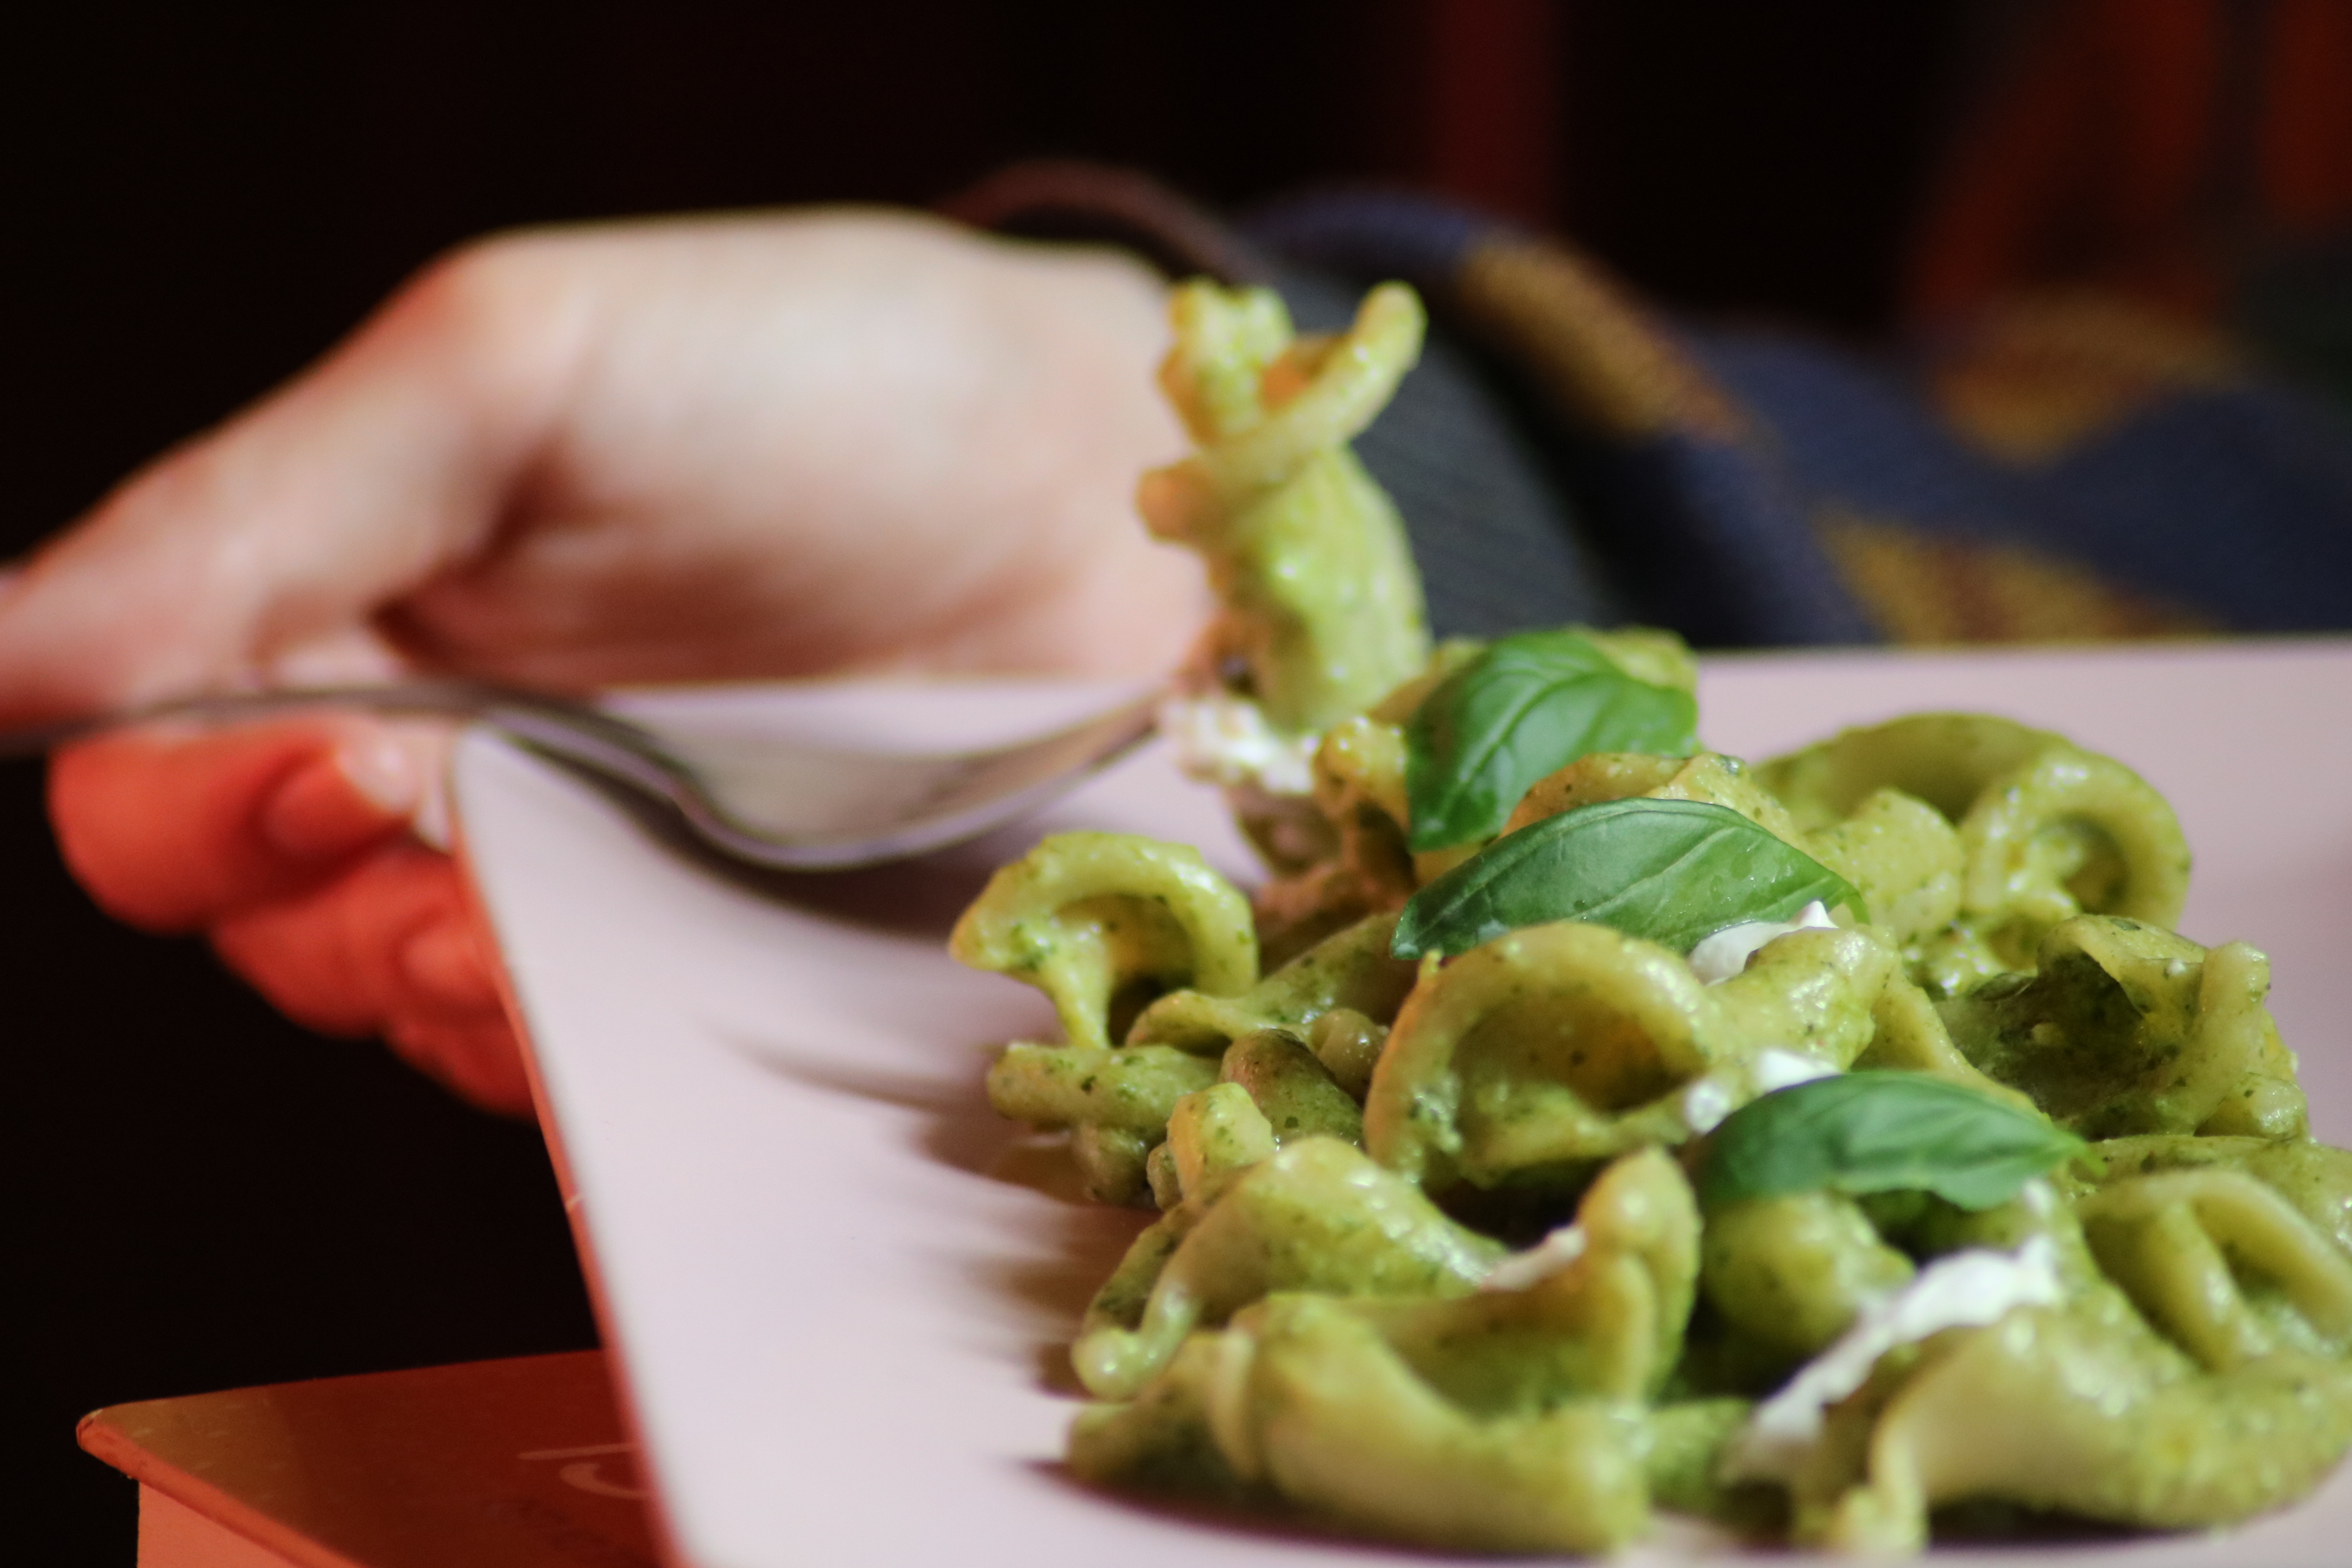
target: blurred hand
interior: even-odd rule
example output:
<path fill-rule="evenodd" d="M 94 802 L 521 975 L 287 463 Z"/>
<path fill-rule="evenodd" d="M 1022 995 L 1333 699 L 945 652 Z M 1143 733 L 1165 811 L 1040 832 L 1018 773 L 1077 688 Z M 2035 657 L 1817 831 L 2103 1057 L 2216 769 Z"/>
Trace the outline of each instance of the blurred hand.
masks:
<path fill-rule="evenodd" d="M 0 586 L 0 721 L 26 721 L 206 689 L 457 671 L 562 690 L 619 683 L 892 670 L 1135 674 L 1171 668 L 1207 617 L 1207 593 L 1191 559 L 1146 539 L 1129 500 L 1138 474 L 1183 447 L 1150 378 L 1165 341 L 1162 288 L 1141 266 L 1107 254 L 1007 245 L 906 215 L 814 212 L 527 233 L 476 244 L 426 270 L 320 363 L 233 421 L 157 460 Z M 357 717 L 221 731 L 140 731 L 83 743 L 56 760 L 49 798 L 67 861 L 102 906 L 150 930 L 206 930 L 223 958 L 299 1022 L 337 1034 L 382 1033 L 405 1058 L 479 1104 L 527 1113 L 528 1088 L 499 1005 L 492 958 L 448 861 L 411 829 L 438 791 L 436 732 Z"/>

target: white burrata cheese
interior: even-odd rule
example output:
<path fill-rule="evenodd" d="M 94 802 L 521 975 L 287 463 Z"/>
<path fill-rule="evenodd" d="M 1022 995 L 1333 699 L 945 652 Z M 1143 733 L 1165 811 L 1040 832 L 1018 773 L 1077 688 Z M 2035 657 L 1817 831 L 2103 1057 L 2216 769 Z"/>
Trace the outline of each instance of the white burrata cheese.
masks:
<path fill-rule="evenodd" d="M 1247 699 L 1222 691 L 1170 697 L 1159 709 L 1159 731 L 1171 742 L 1180 767 L 1192 777 L 1227 787 L 1251 786 L 1275 795 L 1304 795 L 1312 793 L 1312 761 L 1320 741 L 1318 734 L 1284 735 L 1269 724 L 1258 705 Z"/>
<path fill-rule="evenodd" d="M 1684 1121 L 1695 1135 L 1710 1132 L 1747 1099 L 1839 1073 L 1835 1066 L 1794 1050 L 1768 1046 L 1743 1066 L 1736 1064 L 1694 1080 L 1684 1091 L 1681 1109 Z"/>
<path fill-rule="evenodd" d="M 1719 1468 L 1723 1480 L 1793 1481 L 1822 1435 L 1826 1411 L 1864 1385 L 1882 1354 L 1949 1328 L 1989 1325 L 2021 1306 L 2054 1305 L 2063 1298 L 2054 1246 L 2047 1236 L 2036 1235 L 2012 1253 L 1973 1247 L 1937 1258 L 1904 1287 L 1866 1308 L 1835 1342 L 1802 1368 L 1780 1390 L 1757 1407 L 1726 1448 Z"/>
<path fill-rule="evenodd" d="M 1726 1119 L 1738 1103 L 1738 1095 L 1733 1086 L 1717 1075 L 1710 1074 L 1693 1081 L 1684 1091 L 1681 1109 L 1684 1121 L 1694 1135 L 1703 1135 L 1711 1131 Z"/>
<path fill-rule="evenodd" d="M 1839 1069 L 1830 1064 L 1801 1052 L 1777 1047 L 1766 1047 L 1757 1053 L 1750 1065 L 1750 1073 L 1759 1096 L 1837 1074 Z"/>
<path fill-rule="evenodd" d="M 1799 930 L 1835 928 L 1824 905 L 1817 900 L 1806 905 L 1793 922 L 1753 921 L 1729 926 L 1700 941 L 1688 956 L 1691 968 L 1705 984 L 1719 984 L 1741 973 L 1751 956 L 1769 942 Z"/>

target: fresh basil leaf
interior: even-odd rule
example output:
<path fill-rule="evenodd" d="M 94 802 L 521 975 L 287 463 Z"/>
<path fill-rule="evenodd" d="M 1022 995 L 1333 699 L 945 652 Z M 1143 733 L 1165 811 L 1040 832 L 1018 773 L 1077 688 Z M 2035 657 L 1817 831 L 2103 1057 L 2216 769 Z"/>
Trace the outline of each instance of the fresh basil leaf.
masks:
<path fill-rule="evenodd" d="M 1423 702 L 1406 727 L 1406 775 L 1412 850 L 1434 850 L 1488 837 L 1498 832 L 1522 796 L 1537 781 L 1593 752 L 1633 752 L 1685 755 L 1696 749 L 1695 700 L 1687 692 L 1639 680 L 1618 667 L 1594 642 L 1574 631 L 1517 634 L 1499 640 L 1438 686 Z"/>
<path fill-rule="evenodd" d="M 1927 1191 L 1968 1210 L 1986 1209 L 2013 1197 L 2025 1184 L 2085 1147 L 2082 1141 L 2041 1117 L 1981 1092 L 1916 1072 L 1885 1070 L 1852 1073 L 1806 1082 L 1760 1097 L 1727 1117 L 1714 1134 L 1699 1184 L 1701 1201 L 1709 1206 L 1822 1189 L 1853 1196 L 1896 1191 Z"/>
<path fill-rule="evenodd" d="M 1735 811 L 1710 803 L 1634 797 L 1579 807 L 1516 830 L 1415 892 L 1402 910 L 1391 950 L 1399 959 L 1418 959 L 1424 952 L 1460 952 L 1519 927 L 1567 919 L 1601 923 L 1686 953 L 1703 938 L 1731 925 L 1756 921 L 1786 921 L 1815 900 L 1833 908 L 1843 902 L 1867 919 L 1859 893 L 1836 873 Z"/>

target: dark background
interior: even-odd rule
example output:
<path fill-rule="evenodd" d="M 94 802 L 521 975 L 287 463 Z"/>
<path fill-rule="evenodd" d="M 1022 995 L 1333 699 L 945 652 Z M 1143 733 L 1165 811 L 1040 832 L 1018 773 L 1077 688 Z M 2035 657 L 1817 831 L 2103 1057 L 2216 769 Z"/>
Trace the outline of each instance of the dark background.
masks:
<path fill-rule="evenodd" d="M 2015 6 L 1628 0 L 1136 5 L 478 5 L 367 2 L 291 12 L 93 6 L 0 24 L 5 289 L 0 289 L 0 547 L 13 554 L 71 519 L 133 465 L 226 416 L 318 354 L 404 276 L 442 247 L 495 226 L 682 209 L 815 201 L 932 202 L 1015 157 L 1069 154 L 1139 165 L 1226 209 L 1320 181 L 1393 181 L 1481 201 L 1575 236 L 1657 297 L 1686 309 L 1776 316 L 1852 337 L 1886 326 L 1908 228 L 1955 113 Z M 98 1405 L 228 1386 L 583 1346 L 595 1335 L 537 1132 L 460 1108 L 367 1043 L 323 1041 L 286 1025 L 220 971 L 199 943 L 131 934 L 98 915 L 62 873 L 42 817 L 37 765 L 0 766 L 0 837 L 12 1076 L 1 1133 L 15 1264 L 1 1409 L 17 1552 L 53 1564 L 131 1562 L 132 1487 L 71 1447 L 74 1418 Z"/>

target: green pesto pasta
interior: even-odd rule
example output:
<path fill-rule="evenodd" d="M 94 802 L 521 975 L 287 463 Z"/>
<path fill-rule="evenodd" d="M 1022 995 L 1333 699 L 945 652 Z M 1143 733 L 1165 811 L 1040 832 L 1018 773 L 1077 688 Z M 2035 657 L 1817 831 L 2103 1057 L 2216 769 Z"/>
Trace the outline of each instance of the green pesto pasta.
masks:
<path fill-rule="evenodd" d="M 1190 847 L 1119 834 L 1070 832 L 1049 838 L 1018 863 L 1000 869 L 950 934 L 950 951 L 960 962 L 1020 978 L 1047 993 L 1072 1043 L 1099 1047 L 1109 1045 L 1111 1006 L 1122 990 L 1135 984 L 1189 984 L 1213 995 L 1241 993 L 1256 980 L 1257 946 L 1245 900 Z"/>
<path fill-rule="evenodd" d="M 1162 369 L 1162 383 L 1200 450 L 1191 459 L 1145 477 L 1138 502 L 1154 533 L 1200 552 L 1225 606 L 1215 647 L 1245 662 L 1252 692 L 1278 730 L 1318 730 L 1360 710 L 1423 668 L 1429 655 L 1420 586 L 1395 508 L 1345 446 L 1382 407 L 1418 353 L 1424 322 L 1419 300 L 1399 284 L 1372 291 L 1349 331 L 1336 338 L 1295 338 L 1280 300 L 1268 289 L 1230 292 L 1196 281 L 1175 291 L 1176 344 Z"/>
<path fill-rule="evenodd" d="M 1065 1038 L 1007 1045 L 987 1082 L 1004 1116 L 1064 1131 L 1090 1195 L 1159 1211 L 1094 1297 L 1070 1351 L 1089 1400 L 1070 1428 L 1069 1468 L 1089 1484 L 1215 1499 L 1440 1550 L 1607 1553 L 1639 1539 L 1661 1509 L 1710 1517 L 1745 1533 L 1862 1554 L 1920 1550 L 1938 1509 L 1979 1504 L 2162 1530 L 2224 1526 L 2305 1496 L 2352 1446 L 2352 1154 L 2311 1141 L 2294 1060 L 2267 1010 L 2268 960 L 2242 942 L 2203 947 L 2175 933 L 2190 861 L 2172 809 L 2126 765 L 2000 716 L 1933 713 L 1851 731 L 1759 765 L 1621 728 L 1642 751 L 1585 749 L 1606 711 L 1687 715 L 1694 665 L 1667 633 L 1583 630 L 1430 648 L 1396 514 L 1344 447 L 1386 400 L 1419 343 L 1420 308 L 1399 285 L 1376 289 L 1344 338 L 1297 341 L 1270 293 L 1181 288 L 1164 382 L 1200 450 L 1142 488 L 1151 529 L 1202 552 L 1225 605 L 1190 694 L 1296 766 L 1200 770 L 1227 785 L 1271 876 L 1248 898 L 1185 847 L 1120 835 L 1058 835 L 998 874 L 954 931 L 954 955 L 1044 990 Z M 1761 874 L 1710 875 L 1735 841 L 1797 889 L 1769 908 Z M 1622 836 L 1604 855 L 1590 827 L 1672 822 L 1680 837 Z M 1528 716 L 1553 671 L 1574 713 Z M 1443 925 L 1475 896 L 1486 925 Z"/>

